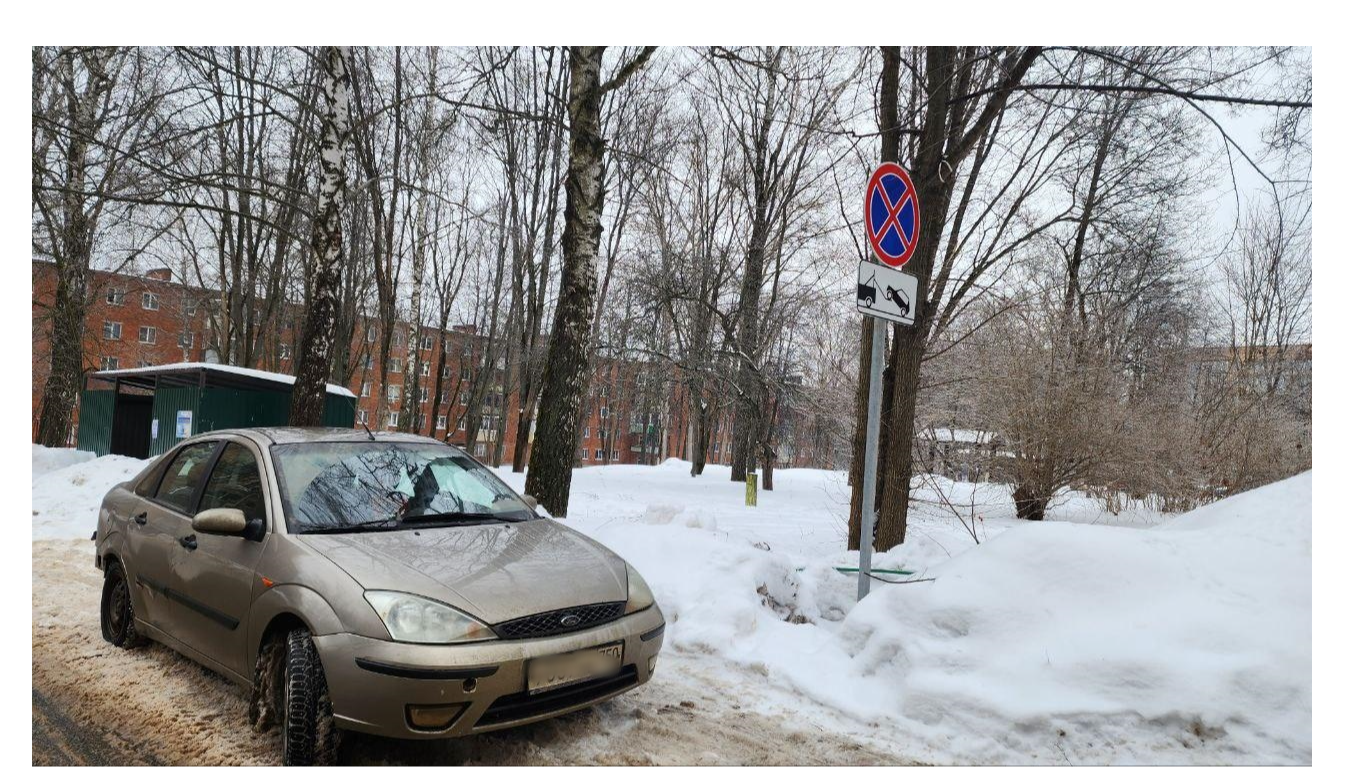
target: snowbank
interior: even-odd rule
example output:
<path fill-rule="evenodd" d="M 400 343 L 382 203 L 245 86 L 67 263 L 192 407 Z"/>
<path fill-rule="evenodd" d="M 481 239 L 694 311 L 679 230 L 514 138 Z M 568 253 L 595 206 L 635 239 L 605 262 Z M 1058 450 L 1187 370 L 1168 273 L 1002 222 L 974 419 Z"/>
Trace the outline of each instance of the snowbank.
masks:
<path fill-rule="evenodd" d="M 1152 513 L 1108 514 L 1102 501 L 1065 494 L 1051 511 L 1059 521 L 1024 523 L 1015 520 L 1005 486 L 934 479 L 915 491 L 907 544 L 875 557 L 875 566 L 914 570 L 929 581 L 903 585 L 876 584 L 869 599 L 855 603 L 855 579 L 832 569 L 857 557 L 845 549 L 848 495 L 845 473 L 804 470 L 777 471 L 775 492 L 761 492 L 758 508 L 743 506 L 743 489 L 718 465 L 694 479 L 683 460 L 657 466 L 607 466 L 574 471 L 568 522 L 626 557 L 647 579 L 669 621 L 664 652 L 723 659 L 737 680 L 738 666 L 764 675 L 770 692 L 788 696 L 794 710 L 825 727 L 835 711 L 906 745 L 923 763 L 1302 762 L 1311 761 L 1311 474 L 1306 474 L 1193 511 L 1164 524 Z M 58 455 L 34 448 L 34 538 L 89 537 L 103 493 L 140 470 L 145 462 L 112 456 Z M 525 476 L 497 470 L 518 490 Z"/>
<path fill-rule="evenodd" d="M 94 453 L 34 446 L 32 492 L 32 535 L 34 539 L 89 538 L 96 528 L 99 505 L 104 496 L 114 485 L 132 478 L 146 465 L 146 461 L 113 455 L 95 458 Z"/>
<path fill-rule="evenodd" d="M 75 450 L 67 448 L 52 448 L 35 444 L 32 447 L 32 476 L 34 480 L 53 471 L 94 459 L 96 455 L 91 452 Z"/>
<path fill-rule="evenodd" d="M 860 676 L 898 686 L 897 713 L 929 725 L 955 719 L 957 735 L 942 734 L 940 746 L 954 751 L 965 744 L 972 758 L 985 760 L 1170 761 L 1209 758 L 1214 761 L 1307 762 L 1311 759 L 1311 473 L 1306 474 L 1212 504 L 1154 529 L 1136 530 L 1057 523 L 1036 524 L 1013 530 L 931 571 L 934 582 L 878 591 L 850 613 L 841 634 Z"/>

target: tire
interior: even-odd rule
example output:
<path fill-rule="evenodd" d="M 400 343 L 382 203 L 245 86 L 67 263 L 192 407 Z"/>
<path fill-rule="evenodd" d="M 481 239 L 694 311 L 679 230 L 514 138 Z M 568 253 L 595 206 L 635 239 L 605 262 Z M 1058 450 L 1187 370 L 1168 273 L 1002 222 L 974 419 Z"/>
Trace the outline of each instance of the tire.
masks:
<path fill-rule="evenodd" d="M 100 614 L 101 630 L 104 639 L 117 647 L 128 649 L 145 644 L 146 639 L 137 632 L 129 584 L 121 565 L 117 560 L 110 560 L 105 568 L 105 576 L 101 599 Z"/>
<path fill-rule="evenodd" d="M 305 629 L 295 629 L 287 635 L 283 668 L 283 765 L 335 765 L 339 743 L 339 735 L 335 727 L 324 671 L 310 633 Z"/>

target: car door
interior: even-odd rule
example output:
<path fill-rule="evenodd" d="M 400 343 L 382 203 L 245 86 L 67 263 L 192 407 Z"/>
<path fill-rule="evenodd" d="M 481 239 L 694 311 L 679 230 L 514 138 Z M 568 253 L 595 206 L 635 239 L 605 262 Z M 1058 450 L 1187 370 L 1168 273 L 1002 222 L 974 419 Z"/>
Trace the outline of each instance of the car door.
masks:
<path fill-rule="evenodd" d="M 178 611 L 170 585 L 172 581 L 172 562 L 192 532 L 190 514 L 211 460 L 218 450 L 219 442 L 212 440 L 183 446 L 170 461 L 153 492 L 140 500 L 132 524 L 128 526 L 128 575 L 133 582 L 140 616 L 151 625 L 176 639 L 180 639 L 175 619 Z"/>
<path fill-rule="evenodd" d="M 170 587 L 177 593 L 178 612 L 175 619 L 180 638 L 193 649 L 231 671 L 247 677 L 246 620 L 257 579 L 256 570 L 264 550 L 268 527 L 266 497 L 260 465 L 263 458 L 251 442 L 227 439 L 215 459 L 194 508 L 195 512 L 216 508 L 241 509 L 249 524 L 245 535 L 227 535 L 191 532 L 189 545 L 176 547 L 172 554 Z"/>

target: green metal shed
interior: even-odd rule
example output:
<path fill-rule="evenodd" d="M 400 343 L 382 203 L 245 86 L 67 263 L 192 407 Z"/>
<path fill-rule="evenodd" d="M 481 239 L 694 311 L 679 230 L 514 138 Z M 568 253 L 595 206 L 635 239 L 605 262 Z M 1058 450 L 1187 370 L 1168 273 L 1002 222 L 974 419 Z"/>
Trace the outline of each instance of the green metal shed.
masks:
<path fill-rule="evenodd" d="M 81 397 L 76 447 L 103 455 L 111 453 L 143 458 L 162 453 L 186 437 L 216 429 L 287 425 L 294 376 L 210 363 L 183 363 L 91 373 Z M 353 428 L 356 406 L 355 395 L 346 388 L 328 383 L 323 422 L 327 426 Z"/>

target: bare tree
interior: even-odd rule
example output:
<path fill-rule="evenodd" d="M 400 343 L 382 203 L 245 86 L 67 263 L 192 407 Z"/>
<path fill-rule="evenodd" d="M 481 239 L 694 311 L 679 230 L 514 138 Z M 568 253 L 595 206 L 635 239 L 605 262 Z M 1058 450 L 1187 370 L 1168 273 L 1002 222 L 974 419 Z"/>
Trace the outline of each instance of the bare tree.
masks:
<path fill-rule="evenodd" d="M 91 261 L 110 202 L 141 193 L 141 175 L 135 159 L 143 154 L 160 123 L 157 108 L 161 98 L 152 51 L 136 48 L 75 47 L 33 48 L 33 187 L 34 251 L 50 257 L 56 266 L 57 286 L 48 315 L 51 327 L 49 372 L 41 395 L 36 440 L 46 446 L 66 445 L 85 368 L 83 345 Z"/>
<path fill-rule="evenodd" d="M 545 385 L 525 490 L 536 497 L 553 516 L 566 516 L 572 468 L 579 443 L 580 408 L 587 386 L 589 337 L 597 279 L 597 259 L 601 229 L 605 143 L 600 132 L 600 111 L 602 95 L 622 84 L 646 62 L 654 50 L 646 47 L 603 86 L 600 75 L 603 47 L 576 47 L 570 50 L 569 153 L 561 286 L 548 353 L 555 362 L 555 378 Z"/>
<path fill-rule="evenodd" d="M 321 51 L 319 65 L 323 68 L 322 85 L 323 114 L 318 154 L 321 174 L 317 211 L 312 238 L 309 299 L 300 343 L 298 371 L 293 391 L 289 423 L 296 426 L 321 426 L 324 412 L 327 374 L 331 370 L 332 350 L 336 334 L 337 305 L 342 274 L 342 213 L 346 182 L 344 158 L 350 131 L 349 106 L 351 82 L 346 49 L 330 45 Z"/>

